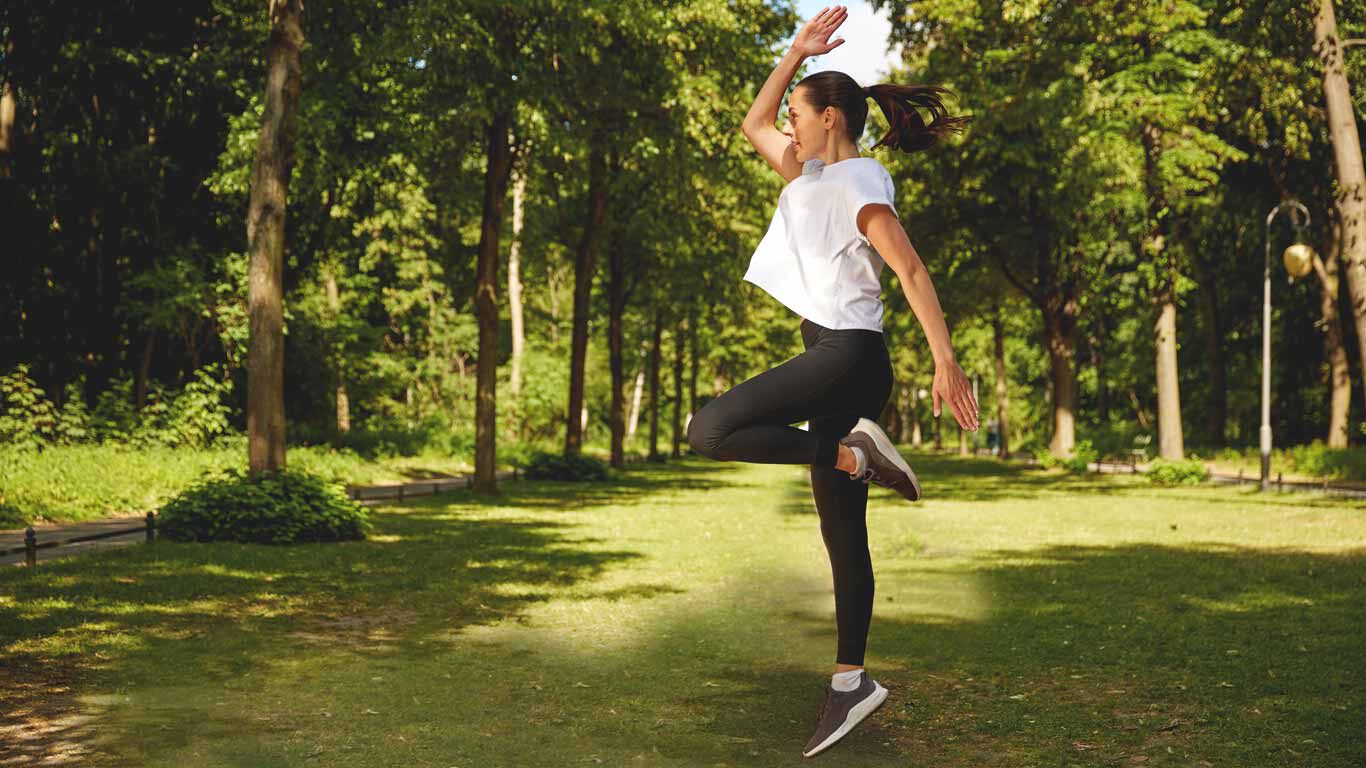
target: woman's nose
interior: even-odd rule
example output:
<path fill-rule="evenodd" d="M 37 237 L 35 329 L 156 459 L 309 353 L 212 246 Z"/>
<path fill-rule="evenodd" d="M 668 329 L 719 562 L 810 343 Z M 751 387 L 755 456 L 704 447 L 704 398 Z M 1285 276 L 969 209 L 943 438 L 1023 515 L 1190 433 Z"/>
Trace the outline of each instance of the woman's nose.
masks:
<path fill-rule="evenodd" d="M 795 135 L 790 121 L 785 121 L 783 126 L 781 130 L 782 133 L 787 136 L 791 139 L 795 139 Z"/>

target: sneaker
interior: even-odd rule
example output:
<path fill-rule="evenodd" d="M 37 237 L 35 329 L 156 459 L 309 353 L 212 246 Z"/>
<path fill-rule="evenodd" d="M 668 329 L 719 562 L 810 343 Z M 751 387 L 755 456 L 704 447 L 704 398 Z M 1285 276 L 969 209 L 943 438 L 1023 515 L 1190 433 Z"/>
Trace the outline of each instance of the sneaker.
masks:
<path fill-rule="evenodd" d="M 859 447 L 866 457 L 866 470 L 858 479 L 893 489 L 912 502 L 921 497 L 921 489 L 916 475 L 877 423 L 867 418 L 860 418 L 849 434 L 840 439 L 840 443 L 852 447 Z"/>
<path fill-rule="evenodd" d="M 803 751 L 803 757 L 812 757 L 835 743 L 847 734 L 868 715 L 880 706 L 888 695 L 888 690 L 869 678 L 866 672 L 861 672 L 859 688 L 851 691 L 837 691 L 828 681 L 825 688 L 826 696 L 815 732 Z"/>

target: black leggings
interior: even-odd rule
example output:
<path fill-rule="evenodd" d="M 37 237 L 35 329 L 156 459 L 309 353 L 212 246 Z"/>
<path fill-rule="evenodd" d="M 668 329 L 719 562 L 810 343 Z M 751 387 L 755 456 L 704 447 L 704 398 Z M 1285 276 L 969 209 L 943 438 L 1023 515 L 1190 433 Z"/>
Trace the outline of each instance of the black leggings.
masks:
<path fill-rule="evenodd" d="M 874 594 L 874 580 L 867 540 L 866 513 L 868 485 L 835 468 L 839 440 L 863 417 L 876 420 L 890 396 L 893 381 L 890 360 L 883 333 L 861 329 L 832 330 L 803 319 L 801 330 L 805 352 L 740 384 L 705 405 L 690 419 L 687 438 L 694 451 L 716 460 L 787 464 L 809 464 L 813 494 L 833 574 L 838 634 L 837 664 L 863 665 Z M 789 425 L 809 420 L 809 432 Z"/>

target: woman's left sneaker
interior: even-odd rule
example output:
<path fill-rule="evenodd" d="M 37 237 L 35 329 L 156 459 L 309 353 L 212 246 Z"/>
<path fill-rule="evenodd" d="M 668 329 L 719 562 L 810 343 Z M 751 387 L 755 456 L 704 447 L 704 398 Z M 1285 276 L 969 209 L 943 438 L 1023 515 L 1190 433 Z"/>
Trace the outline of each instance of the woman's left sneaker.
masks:
<path fill-rule="evenodd" d="M 830 683 L 826 682 L 826 697 L 815 732 L 803 751 L 804 757 L 812 757 L 835 743 L 846 735 L 860 722 L 881 705 L 888 695 L 888 690 L 867 676 L 866 671 L 861 671 L 859 687 L 851 691 L 837 691 Z"/>
<path fill-rule="evenodd" d="M 895 490 L 910 501 L 917 501 L 921 495 L 921 488 L 915 473 L 894 446 L 891 440 L 875 422 L 866 418 L 860 418 L 849 434 L 840 439 L 840 443 L 851 447 L 858 447 L 865 457 L 866 469 L 858 479 Z"/>

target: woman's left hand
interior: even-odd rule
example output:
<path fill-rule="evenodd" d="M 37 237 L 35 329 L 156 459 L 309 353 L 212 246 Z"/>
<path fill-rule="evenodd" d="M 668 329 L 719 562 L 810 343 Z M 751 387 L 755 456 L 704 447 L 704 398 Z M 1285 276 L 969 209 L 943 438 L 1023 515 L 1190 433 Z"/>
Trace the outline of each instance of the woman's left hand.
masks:
<path fill-rule="evenodd" d="M 947 402 L 952 410 L 960 427 L 969 431 L 977 431 L 979 424 L 978 405 L 973 395 L 970 381 L 956 361 L 949 361 L 944 364 L 936 366 L 932 384 L 933 414 L 936 418 L 940 416 L 943 402 Z"/>

